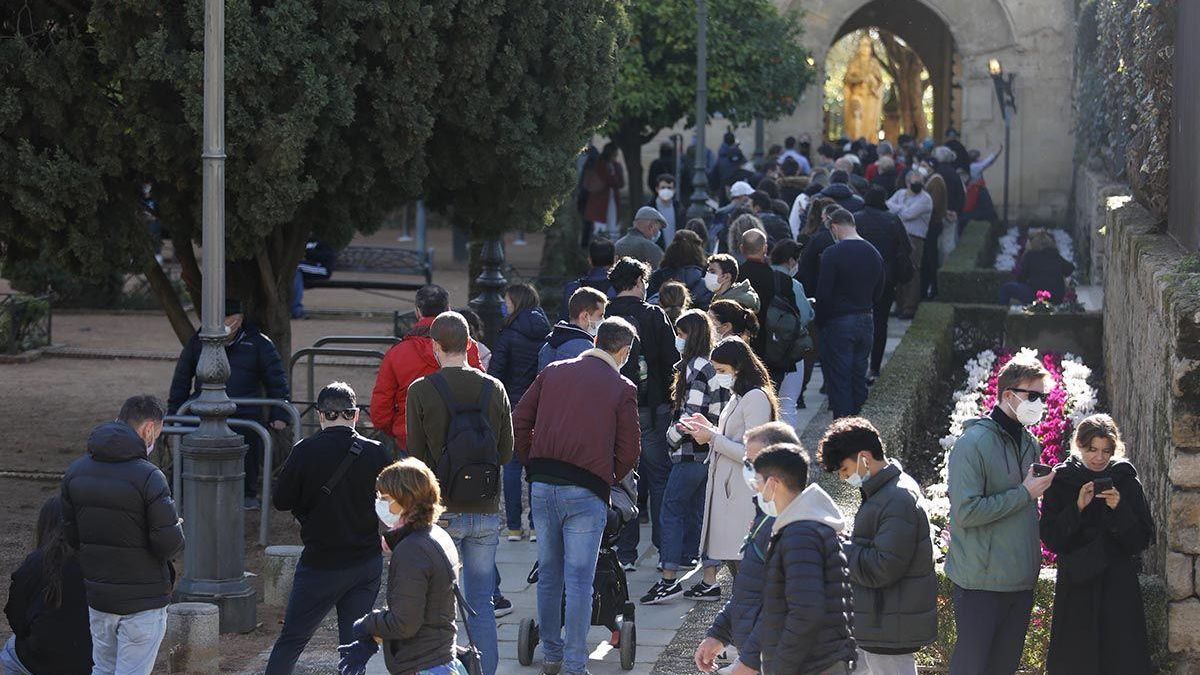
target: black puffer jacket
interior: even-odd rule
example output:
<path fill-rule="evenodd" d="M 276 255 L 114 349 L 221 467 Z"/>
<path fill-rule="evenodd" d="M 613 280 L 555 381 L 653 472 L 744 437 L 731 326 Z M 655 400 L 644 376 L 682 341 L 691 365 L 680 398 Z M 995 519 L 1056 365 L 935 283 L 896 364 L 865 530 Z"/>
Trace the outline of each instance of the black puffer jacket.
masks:
<path fill-rule="evenodd" d="M 845 547 L 854 595 L 855 637 L 860 647 L 869 652 L 884 654 L 909 654 L 933 642 L 937 636 L 936 594 L 937 588 L 928 515 L 923 507 L 920 486 L 894 463 L 869 478 L 862 487 L 863 502 L 855 517 L 852 539 Z"/>
<path fill-rule="evenodd" d="M 797 675 L 822 672 L 831 666 L 856 659 L 856 645 L 852 629 L 853 602 L 847 562 L 837 535 L 844 527 L 843 515 L 828 494 L 815 484 L 809 486 L 780 513 L 773 527 L 771 546 L 767 556 L 763 608 L 753 634 L 761 649 L 762 673 L 766 675 Z"/>
<path fill-rule="evenodd" d="M 230 398 L 253 398 L 262 397 L 289 400 L 289 387 L 285 370 L 280 356 L 271 340 L 261 333 L 254 324 L 245 321 L 238 336 L 224 348 L 231 368 L 225 390 Z M 178 358 L 168 400 L 168 413 L 173 415 L 184 401 L 199 395 L 201 385 L 195 376 L 202 345 L 197 332 L 191 337 Z M 238 418 L 251 419 L 258 417 L 260 408 L 253 406 L 239 406 L 236 413 Z M 269 419 L 287 422 L 288 418 L 282 409 L 272 406 Z"/>
<path fill-rule="evenodd" d="M 743 555 L 735 576 L 731 596 L 714 620 L 706 635 L 728 645 L 732 644 L 738 648 L 738 661 L 755 670 L 761 670 L 760 650 L 757 640 L 753 635 L 753 630 L 759 618 L 763 603 L 766 555 L 769 548 L 774 520 L 756 509 L 755 517 L 742 551 Z"/>
<path fill-rule="evenodd" d="M 451 536 L 434 524 L 429 528 L 416 529 L 405 527 L 388 532 L 384 536 L 392 551 L 388 574 L 386 609 L 376 610 L 366 616 L 362 627 L 368 633 L 382 638 L 385 665 L 389 673 L 414 673 L 452 662 L 455 658 L 456 624 L 456 597 L 453 590 L 455 579 L 451 569 L 459 566 L 458 554 Z"/>
<path fill-rule="evenodd" d="M 77 549 L 86 584 L 88 606 L 99 611 L 122 615 L 165 607 L 170 600 L 174 574 L 169 561 L 184 549 L 184 537 L 166 479 L 160 470 L 147 460 L 145 444 L 133 429 L 124 423 L 112 422 L 95 427 L 88 439 L 88 454 L 72 463 L 64 477 L 62 487 L 64 529 L 69 543 Z"/>
<path fill-rule="evenodd" d="M 501 330 L 492 346 L 492 354 L 487 373 L 500 380 L 504 386 L 510 402 L 515 406 L 538 374 L 538 355 L 552 330 L 550 323 L 542 309 L 538 307 L 520 312 L 512 321 Z"/>

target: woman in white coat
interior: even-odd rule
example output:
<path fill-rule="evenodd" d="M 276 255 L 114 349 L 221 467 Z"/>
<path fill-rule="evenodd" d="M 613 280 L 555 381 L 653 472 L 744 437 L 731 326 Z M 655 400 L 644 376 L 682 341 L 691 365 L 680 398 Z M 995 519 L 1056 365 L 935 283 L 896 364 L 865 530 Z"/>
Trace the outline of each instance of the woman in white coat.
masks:
<path fill-rule="evenodd" d="M 715 427 L 702 416 L 689 417 L 689 432 L 696 442 L 709 444 L 706 498 L 700 546 L 703 562 L 703 580 L 683 594 L 686 598 L 711 601 L 721 599 L 720 587 L 716 585 L 717 570 L 723 562 L 736 572 L 736 562 L 741 559 L 741 548 L 755 515 L 753 494 L 742 475 L 745 450 L 743 435 L 748 429 L 779 419 L 778 399 L 766 367 L 743 340 L 733 336 L 724 340 L 714 349 L 710 360 L 717 373 L 718 383 L 731 390 L 732 397 L 722 410 L 718 423 Z"/>

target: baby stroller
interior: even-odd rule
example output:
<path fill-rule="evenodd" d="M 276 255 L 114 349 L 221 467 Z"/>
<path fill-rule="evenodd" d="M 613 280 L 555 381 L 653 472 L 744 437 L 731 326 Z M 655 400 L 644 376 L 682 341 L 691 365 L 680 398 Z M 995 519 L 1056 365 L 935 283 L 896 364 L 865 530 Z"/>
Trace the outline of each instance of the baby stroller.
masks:
<path fill-rule="evenodd" d="M 607 627 L 611 632 L 610 646 L 619 649 L 621 668 L 628 671 L 633 668 L 636 655 L 635 605 L 630 599 L 626 576 L 615 550 L 617 540 L 624 525 L 638 518 L 636 487 L 636 474 L 632 472 L 627 478 L 612 488 L 607 523 L 602 537 L 593 585 L 591 625 Z M 531 666 L 535 649 L 540 640 L 538 624 L 532 617 L 521 620 L 517 645 L 519 663 L 523 666 Z M 528 577 L 529 583 L 536 583 L 538 578 L 538 566 L 536 562 Z"/>

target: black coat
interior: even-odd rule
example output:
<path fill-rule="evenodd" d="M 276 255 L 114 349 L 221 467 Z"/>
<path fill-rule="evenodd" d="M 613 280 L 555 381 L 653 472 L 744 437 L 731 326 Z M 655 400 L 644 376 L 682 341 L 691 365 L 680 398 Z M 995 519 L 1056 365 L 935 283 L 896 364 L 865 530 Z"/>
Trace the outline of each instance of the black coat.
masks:
<path fill-rule="evenodd" d="M 674 367 L 680 358 L 674 342 L 675 333 L 664 311 L 658 307 L 631 296 L 622 296 L 614 299 L 606 307 L 606 317 L 616 316 L 628 320 L 639 332 L 628 362 L 620 373 L 636 385 L 641 380 L 639 359 L 644 359 L 646 368 L 646 382 L 638 388 L 638 405 L 652 408 L 669 402 Z"/>
<path fill-rule="evenodd" d="M 1141 569 L 1140 555 L 1155 539 L 1155 526 L 1134 466 L 1121 458 L 1111 462 L 1105 471 L 1094 473 L 1073 456 L 1057 467 L 1055 480 L 1043 497 L 1040 530 L 1043 544 L 1058 555 L 1058 570 L 1047 669 L 1051 675 L 1074 673 L 1127 674 L 1152 672 L 1145 626 L 1144 606 L 1137 576 Z M 1113 511 L 1101 499 L 1094 500 L 1080 513 L 1076 502 L 1082 485 L 1102 476 L 1110 476 L 1121 500 Z"/>
<path fill-rule="evenodd" d="M 145 444 L 132 428 L 120 421 L 97 426 L 89 435 L 87 454 L 71 464 L 63 478 L 62 489 L 64 529 L 68 542 L 79 551 L 79 559 L 86 583 L 88 606 L 102 612 L 123 615 L 165 607 L 170 601 L 174 577 L 169 561 L 183 550 L 183 533 L 165 475 L 146 456 Z"/>
<path fill-rule="evenodd" d="M 811 296 L 815 294 L 818 285 L 821 257 L 825 250 L 832 246 L 835 242 L 829 229 L 822 226 L 803 247 L 798 265 L 798 277 L 807 293 Z"/>
<path fill-rule="evenodd" d="M 230 369 L 226 390 L 230 398 L 253 398 L 262 397 L 286 400 L 290 398 L 287 376 L 280 356 L 270 339 L 263 335 L 255 325 L 246 321 L 236 339 L 225 347 Z M 196 370 L 201 351 L 201 343 L 198 332 L 191 337 L 178 358 L 168 398 L 168 413 L 173 415 L 184 401 L 199 395 L 200 383 L 196 378 Z M 255 406 L 239 406 L 236 413 L 238 418 L 251 419 L 258 417 L 260 408 Z M 286 421 L 290 420 L 281 408 L 272 406 L 270 410 L 270 420 Z"/>
<path fill-rule="evenodd" d="M 768 517 L 756 508 L 754 521 L 742 550 L 743 555 L 733 581 L 733 588 L 729 599 L 715 618 L 706 635 L 728 645 L 732 644 L 738 648 L 738 660 L 747 666 L 756 670 L 762 668 L 758 642 L 752 632 L 758 620 L 763 604 L 766 554 L 769 549 L 774 518 Z"/>
<path fill-rule="evenodd" d="M 552 331 L 548 318 L 540 307 L 520 312 L 512 321 L 501 330 L 492 346 L 492 354 L 487 373 L 498 379 L 504 386 L 510 402 L 515 407 L 538 374 L 538 357 L 541 349 Z"/>
<path fill-rule="evenodd" d="M 1017 279 L 1031 287 L 1034 291 L 1045 290 L 1051 292 L 1052 302 L 1061 302 L 1066 290 L 1065 278 L 1074 272 L 1074 265 L 1063 258 L 1056 248 L 1025 252 L 1021 259 Z"/>
<path fill-rule="evenodd" d="M 784 239 L 792 239 L 792 234 L 790 226 L 787 221 L 775 213 L 765 211 L 758 214 L 768 238 L 768 250 L 774 247 L 776 243 Z"/>
<path fill-rule="evenodd" d="M 891 288 L 895 283 L 895 272 L 898 261 L 903 257 L 912 264 L 912 245 L 905 228 L 899 217 L 885 209 L 879 209 L 868 206 L 854 216 L 858 234 L 876 248 L 883 261 L 885 273 L 885 288 Z"/>
<path fill-rule="evenodd" d="M 953 164 L 947 163 L 939 163 L 935 170 L 943 178 L 946 188 L 946 202 L 947 210 L 961 215 L 965 207 L 966 193 L 962 180 Z"/>
<path fill-rule="evenodd" d="M 862 198 L 854 190 L 851 186 L 843 183 L 834 183 L 825 187 L 819 194 L 819 196 L 829 198 L 835 201 L 838 205 L 852 213 L 856 213 L 864 208 L 865 204 Z"/>
<path fill-rule="evenodd" d="M 845 547 L 854 593 L 854 617 L 855 639 L 865 651 L 884 654 L 900 654 L 913 653 L 937 639 L 937 587 L 928 514 L 922 505 L 922 494 L 918 484 L 893 463 L 868 479 L 862 487 L 863 502 L 855 517 L 852 537 Z"/>
<path fill-rule="evenodd" d="M 32 672 L 62 675 L 90 675 L 92 668 L 89 616 L 83 574 L 77 559 L 73 554 L 64 561 L 61 571 L 61 595 L 58 607 L 49 607 L 46 601 L 47 580 L 44 571 L 44 556 L 42 550 L 36 550 L 27 556 L 19 568 L 13 572 L 5 614 L 16 638 L 16 653 L 23 665 Z"/>
<path fill-rule="evenodd" d="M 318 569 L 331 569 L 358 564 L 380 553 L 377 517 L 374 510 L 375 482 L 382 469 L 391 463 L 391 455 L 381 443 L 361 437 L 349 427 L 340 425 L 327 428 L 302 441 L 295 446 L 281 470 L 273 500 L 275 509 L 292 512 L 301 523 L 301 539 L 304 545 L 301 562 Z M 320 491 L 347 455 L 354 440 L 360 441 L 362 451 L 328 496 Z"/>

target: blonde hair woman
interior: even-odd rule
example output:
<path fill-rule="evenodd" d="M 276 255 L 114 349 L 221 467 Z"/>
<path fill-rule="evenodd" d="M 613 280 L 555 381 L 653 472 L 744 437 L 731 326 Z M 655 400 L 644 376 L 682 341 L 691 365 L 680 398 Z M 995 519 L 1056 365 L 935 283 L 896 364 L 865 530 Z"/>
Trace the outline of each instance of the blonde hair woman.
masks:
<path fill-rule="evenodd" d="M 1047 673 L 1152 673 L 1138 573 L 1141 569 L 1141 554 L 1155 539 L 1155 525 L 1134 466 L 1126 458 L 1119 428 L 1110 416 L 1097 413 L 1080 421 L 1075 431 L 1070 458 L 1058 466 L 1053 483 L 1043 497 L 1040 530 L 1045 547 L 1057 554 L 1058 568 Z"/>

